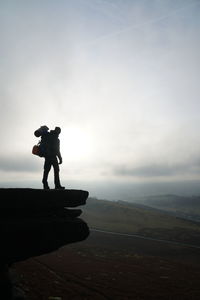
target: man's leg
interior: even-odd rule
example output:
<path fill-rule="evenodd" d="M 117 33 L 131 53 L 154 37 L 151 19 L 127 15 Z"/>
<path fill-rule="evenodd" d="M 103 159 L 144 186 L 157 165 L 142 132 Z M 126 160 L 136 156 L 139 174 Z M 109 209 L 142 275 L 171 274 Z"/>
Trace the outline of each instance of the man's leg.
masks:
<path fill-rule="evenodd" d="M 61 186 L 60 182 L 59 171 L 60 171 L 59 166 L 57 159 L 56 157 L 53 162 L 54 173 L 54 177 L 55 189 L 65 189 L 65 187 Z"/>
<path fill-rule="evenodd" d="M 51 163 L 49 159 L 45 158 L 44 166 L 43 179 L 42 178 L 43 188 L 45 189 L 49 189 L 48 182 L 48 175 L 51 168 Z"/>

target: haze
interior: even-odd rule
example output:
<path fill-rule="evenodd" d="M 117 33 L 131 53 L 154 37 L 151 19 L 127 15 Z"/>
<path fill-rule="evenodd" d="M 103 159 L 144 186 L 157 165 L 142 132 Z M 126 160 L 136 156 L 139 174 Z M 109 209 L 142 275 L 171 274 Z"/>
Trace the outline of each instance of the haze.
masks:
<path fill-rule="evenodd" d="M 131 190 L 128 198 L 134 191 L 135 186 L 145 186 L 146 193 L 160 193 L 159 185 L 169 187 L 161 189 L 163 193 L 170 192 L 169 183 L 184 187 L 186 181 L 189 192 L 200 193 L 199 188 L 193 190 L 193 184 L 200 180 L 200 147 L 199 118 L 200 104 L 199 100 L 200 54 L 200 1 L 173 0 L 146 0 L 124 1 L 120 0 L 32 1 L 0 1 L 0 35 L 1 39 L 0 58 L 1 62 L 0 83 L 1 88 L 0 109 L 1 130 L 0 167 L 1 186 L 41 187 L 43 160 L 31 154 L 32 147 L 38 141 L 33 132 L 42 125 L 48 125 L 52 130 L 56 126 L 60 126 L 62 130 L 60 137 L 63 160 L 61 167 L 61 179 L 70 188 L 91 188 L 93 196 L 111 197 L 111 192 L 105 192 L 107 186 L 115 188 L 121 186 L 127 191 L 127 185 Z M 154 189 L 147 190 L 150 184 Z M 114 198 L 120 196 L 116 191 Z M 184 192 L 180 188 L 177 192 Z"/>

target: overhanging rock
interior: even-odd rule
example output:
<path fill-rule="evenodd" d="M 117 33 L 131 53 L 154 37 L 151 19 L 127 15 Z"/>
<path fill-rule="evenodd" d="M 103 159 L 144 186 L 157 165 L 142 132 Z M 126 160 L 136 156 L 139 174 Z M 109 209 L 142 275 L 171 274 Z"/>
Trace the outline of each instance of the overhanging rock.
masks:
<path fill-rule="evenodd" d="M 82 211 L 74 208 L 78 206 L 85 205 L 89 194 L 87 191 L 77 190 L 48 190 L 32 189 L 14 188 L 6 189 L 0 189 L 0 236 L 1 240 L 0 255 L 0 264 L 10 264 L 27 259 L 31 257 L 48 253 L 54 251 L 63 246 L 68 244 L 82 241 L 88 237 L 89 233 L 89 229 L 86 223 L 80 218 L 78 218 Z"/>
<path fill-rule="evenodd" d="M 52 190 L 54 189 L 46 190 L 41 189 L 21 188 L 0 188 L 0 214 L 4 214 L 5 211 L 11 213 L 14 211 L 20 212 L 23 211 L 28 213 L 30 210 L 30 212 L 60 208 L 67 207 L 76 207 L 80 205 L 85 205 L 89 194 L 87 191 L 79 190 Z"/>

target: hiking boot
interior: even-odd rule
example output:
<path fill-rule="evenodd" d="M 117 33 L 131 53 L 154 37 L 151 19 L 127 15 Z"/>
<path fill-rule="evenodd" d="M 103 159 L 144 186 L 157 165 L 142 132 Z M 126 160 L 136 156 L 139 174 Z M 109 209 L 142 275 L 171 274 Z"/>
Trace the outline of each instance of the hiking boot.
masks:
<path fill-rule="evenodd" d="M 56 185 L 55 188 L 55 189 L 64 190 L 66 188 L 60 185 Z"/>
<path fill-rule="evenodd" d="M 48 190 L 51 188 L 47 185 L 49 184 L 43 184 L 43 189 Z"/>

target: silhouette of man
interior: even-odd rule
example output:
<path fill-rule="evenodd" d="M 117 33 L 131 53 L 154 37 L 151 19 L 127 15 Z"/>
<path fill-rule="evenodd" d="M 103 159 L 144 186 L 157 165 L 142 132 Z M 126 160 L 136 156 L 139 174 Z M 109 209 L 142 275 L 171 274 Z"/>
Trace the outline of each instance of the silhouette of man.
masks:
<path fill-rule="evenodd" d="M 43 155 L 45 159 L 44 163 L 43 180 L 42 178 L 43 188 L 45 189 L 49 189 L 48 180 L 48 176 L 51 169 L 52 166 L 54 170 L 54 177 L 55 189 L 65 189 L 65 187 L 61 186 L 60 182 L 59 171 L 60 171 L 59 164 L 62 164 L 62 157 L 60 151 L 60 141 L 58 137 L 61 132 L 61 128 L 59 127 L 55 127 L 55 130 L 51 130 L 50 132 L 46 131 L 42 136 L 42 142 L 44 150 L 44 155 Z M 58 161 L 59 158 L 59 163 Z"/>

